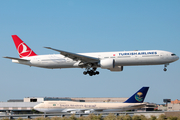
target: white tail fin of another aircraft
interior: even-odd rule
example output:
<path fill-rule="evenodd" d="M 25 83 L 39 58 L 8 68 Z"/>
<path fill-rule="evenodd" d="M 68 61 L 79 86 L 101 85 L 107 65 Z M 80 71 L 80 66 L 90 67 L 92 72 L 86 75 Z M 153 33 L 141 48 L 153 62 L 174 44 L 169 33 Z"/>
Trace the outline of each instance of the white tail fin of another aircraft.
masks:
<path fill-rule="evenodd" d="M 30 49 L 17 35 L 12 35 L 13 40 L 17 50 L 19 54 L 20 58 L 34 56 L 38 55 L 34 52 L 32 52 L 34 51 Z"/>

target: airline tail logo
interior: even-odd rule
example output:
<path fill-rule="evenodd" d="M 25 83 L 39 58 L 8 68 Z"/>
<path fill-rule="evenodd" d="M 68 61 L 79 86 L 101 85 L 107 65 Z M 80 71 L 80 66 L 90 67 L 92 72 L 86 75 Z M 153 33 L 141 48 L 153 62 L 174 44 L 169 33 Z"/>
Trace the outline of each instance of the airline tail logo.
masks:
<path fill-rule="evenodd" d="M 140 97 L 144 94 L 142 92 L 138 92 L 135 96 L 135 99 L 139 102 L 143 101 L 143 97 Z"/>
<path fill-rule="evenodd" d="M 18 52 L 20 57 L 28 57 L 32 52 L 32 50 L 27 47 L 25 43 L 20 43 L 22 44 L 19 44 L 18 48 Z"/>
<path fill-rule="evenodd" d="M 143 87 L 134 94 L 127 100 L 123 103 L 142 103 L 144 100 L 148 91 L 149 87 Z"/>
<path fill-rule="evenodd" d="M 33 52 L 20 38 L 16 35 L 12 35 L 13 40 L 15 44 L 17 50 L 19 54 L 20 58 L 34 56 L 36 56 L 36 53 Z"/>

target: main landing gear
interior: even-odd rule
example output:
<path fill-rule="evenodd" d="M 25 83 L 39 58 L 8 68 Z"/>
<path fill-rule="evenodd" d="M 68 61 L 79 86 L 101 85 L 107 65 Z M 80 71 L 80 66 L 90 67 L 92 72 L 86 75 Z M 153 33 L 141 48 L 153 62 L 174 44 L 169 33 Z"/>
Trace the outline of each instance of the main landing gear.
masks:
<path fill-rule="evenodd" d="M 99 71 L 96 71 L 97 68 L 93 68 L 91 69 L 87 69 L 87 71 L 84 71 L 83 74 L 85 75 L 89 74 L 89 76 L 98 75 L 99 75 Z"/>
<path fill-rule="evenodd" d="M 168 63 L 164 65 L 164 69 L 162 70 L 167 71 L 167 67 L 166 69 L 167 65 L 169 65 L 169 63 Z"/>

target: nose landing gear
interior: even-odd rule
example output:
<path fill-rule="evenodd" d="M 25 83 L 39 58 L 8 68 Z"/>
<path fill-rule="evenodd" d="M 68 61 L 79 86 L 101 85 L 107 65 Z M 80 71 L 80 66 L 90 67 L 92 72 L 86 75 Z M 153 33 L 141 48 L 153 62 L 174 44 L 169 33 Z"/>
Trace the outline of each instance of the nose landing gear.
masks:
<path fill-rule="evenodd" d="M 167 68 L 162 69 L 165 71 L 167 71 Z"/>
<path fill-rule="evenodd" d="M 167 65 L 169 65 L 169 63 L 168 63 L 164 65 L 164 69 L 162 70 L 167 71 L 167 67 L 166 69 Z"/>

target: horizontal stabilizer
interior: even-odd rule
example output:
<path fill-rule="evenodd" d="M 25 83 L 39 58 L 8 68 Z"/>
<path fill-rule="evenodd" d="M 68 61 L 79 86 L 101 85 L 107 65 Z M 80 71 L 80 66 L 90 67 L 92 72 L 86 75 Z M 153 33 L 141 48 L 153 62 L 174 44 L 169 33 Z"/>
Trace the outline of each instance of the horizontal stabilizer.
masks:
<path fill-rule="evenodd" d="M 26 61 L 30 61 L 28 60 L 19 58 L 9 57 L 2 57 L 5 58 L 15 60 Z"/>

